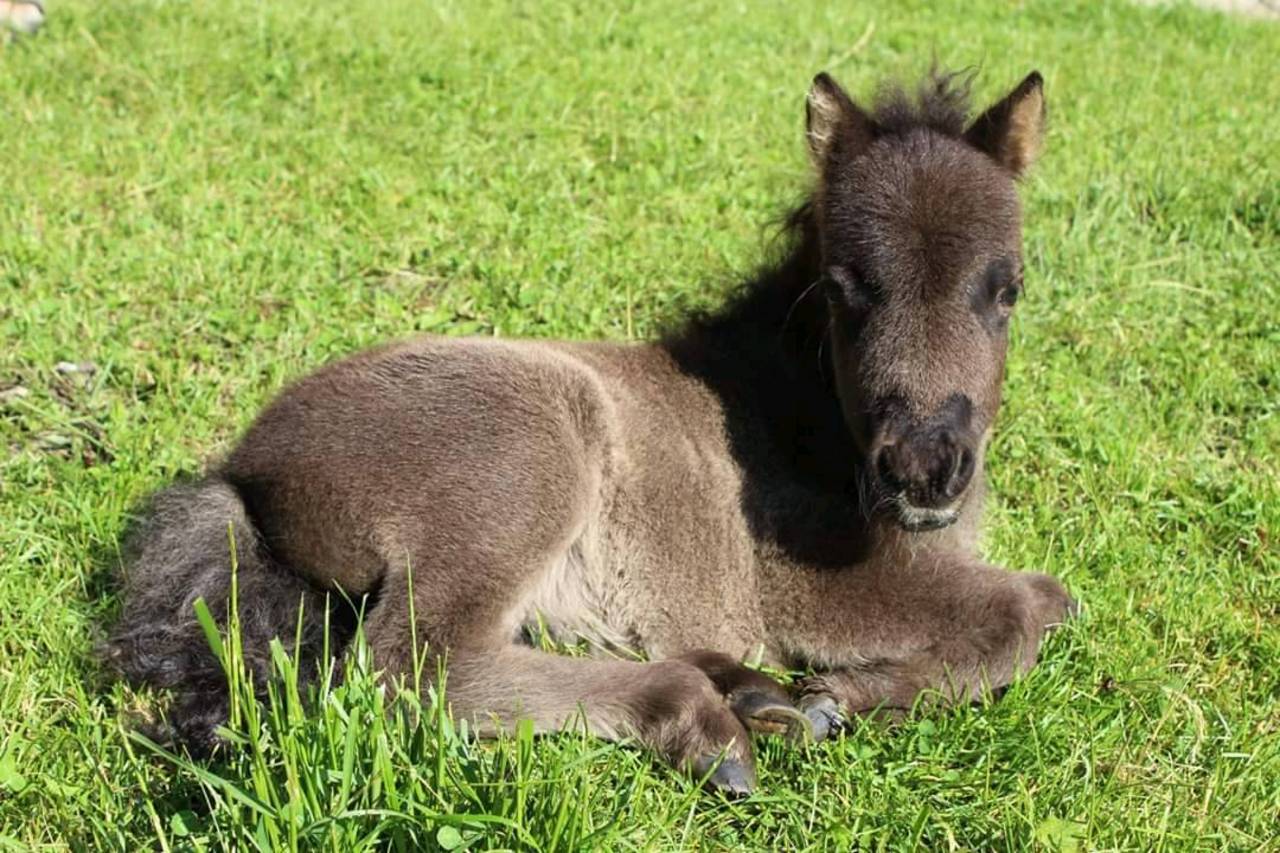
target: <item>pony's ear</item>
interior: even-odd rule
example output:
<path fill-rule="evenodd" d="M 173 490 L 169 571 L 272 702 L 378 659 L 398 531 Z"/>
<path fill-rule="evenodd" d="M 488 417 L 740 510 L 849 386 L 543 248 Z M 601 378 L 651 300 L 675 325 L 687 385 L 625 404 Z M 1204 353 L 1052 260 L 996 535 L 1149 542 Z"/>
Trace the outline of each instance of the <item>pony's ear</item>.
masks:
<path fill-rule="evenodd" d="M 834 156 L 846 156 L 856 153 L 870 143 L 874 137 L 874 124 L 870 117 L 852 101 L 846 93 L 825 71 L 815 77 L 807 97 L 806 106 L 806 135 L 813 163 L 820 173 Z"/>
<path fill-rule="evenodd" d="M 1012 92 L 981 115 L 965 133 L 966 141 L 993 158 L 1018 178 L 1025 173 L 1037 157 L 1043 140 L 1045 117 L 1045 102 L 1043 92 L 1043 80 L 1039 72 L 1033 71 Z"/>

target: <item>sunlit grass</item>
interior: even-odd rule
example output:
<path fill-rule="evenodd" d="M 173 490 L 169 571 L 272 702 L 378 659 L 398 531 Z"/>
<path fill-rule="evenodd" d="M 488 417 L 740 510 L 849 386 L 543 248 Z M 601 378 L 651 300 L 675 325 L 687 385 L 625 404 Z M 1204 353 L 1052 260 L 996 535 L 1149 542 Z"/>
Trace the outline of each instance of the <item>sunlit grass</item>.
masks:
<path fill-rule="evenodd" d="M 1257 849 L 1273 842 L 1280 801 L 1280 219 L 1278 27 L 1187 10 L 1087 2 L 502 4 L 353 0 L 345 4 L 64 0 L 39 37 L 0 52 L 0 737 L 0 847 L 189 848 L 211 847 L 826 848 L 872 847 Z M 824 67 L 862 96 L 885 74 L 921 72 L 934 56 L 953 66 L 980 64 L 979 98 L 992 99 L 1036 67 L 1046 75 L 1051 124 L 1044 160 L 1024 185 L 1028 292 L 1015 321 L 1005 407 L 990 464 L 993 493 L 985 550 L 997 563 L 1059 575 L 1086 606 L 1084 618 L 1050 638 L 1041 666 L 995 704 L 911 722 L 892 733 L 868 727 L 816 748 L 759 741 L 760 793 L 739 804 L 712 797 L 636 749 L 571 735 L 487 743 L 464 737 L 432 698 L 383 689 L 354 656 L 347 679 L 299 687 L 285 655 L 277 657 L 285 692 L 259 708 L 242 695 L 232 750 L 207 763 L 159 753 L 128 732 L 163 700 L 107 681 L 90 653 L 117 604 L 111 580 L 127 515 L 144 494 L 218 456 L 284 381 L 372 342 L 417 332 L 626 339 L 647 337 L 684 309 L 710 304 L 772 251 L 772 226 L 809 183 L 801 130 L 803 91 Z"/>

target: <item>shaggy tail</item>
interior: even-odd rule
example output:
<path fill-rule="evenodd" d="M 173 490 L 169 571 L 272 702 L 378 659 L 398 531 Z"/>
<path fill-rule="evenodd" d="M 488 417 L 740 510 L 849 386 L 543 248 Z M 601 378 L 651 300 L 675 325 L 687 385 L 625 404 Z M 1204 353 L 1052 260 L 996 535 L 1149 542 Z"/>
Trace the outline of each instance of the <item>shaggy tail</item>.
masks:
<path fill-rule="evenodd" d="M 105 659 L 131 683 L 172 690 L 175 695 L 166 726 L 153 730 L 153 735 L 199 752 L 208 752 L 220 742 L 214 730 L 226 721 L 229 709 L 227 679 L 195 616 L 194 603 L 202 597 L 216 621 L 225 628 L 231 591 L 231 532 L 234 536 L 237 564 L 237 606 L 245 663 L 256 689 L 263 692 L 272 672 L 270 641 L 277 636 L 292 651 L 302 615 L 299 674 L 311 676 L 324 651 L 327 597 L 297 575 L 270 560 L 235 488 L 214 478 L 194 486 L 175 486 L 155 496 L 144 519 L 128 538 L 123 587 L 124 613 L 103 649 Z M 331 637 L 330 653 L 340 651 L 341 638 Z"/>

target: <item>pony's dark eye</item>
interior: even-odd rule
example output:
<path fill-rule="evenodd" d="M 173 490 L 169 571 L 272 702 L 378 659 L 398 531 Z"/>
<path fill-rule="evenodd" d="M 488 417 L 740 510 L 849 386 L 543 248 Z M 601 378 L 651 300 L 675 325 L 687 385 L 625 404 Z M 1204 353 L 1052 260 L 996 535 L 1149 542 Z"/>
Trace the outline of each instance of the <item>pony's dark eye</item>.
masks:
<path fill-rule="evenodd" d="M 852 290 L 856 288 L 856 277 L 847 268 L 840 266 L 830 266 L 826 272 L 826 280 L 832 285 L 842 290 Z"/>
<path fill-rule="evenodd" d="M 979 282 L 971 292 L 972 306 L 981 315 L 987 314 L 994 309 L 999 309 L 998 313 L 1002 314 L 1011 310 L 1021 295 L 1022 283 L 1021 273 L 1014 258 L 1002 257 L 991 262 L 984 272 Z"/>
<path fill-rule="evenodd" d="M 860 307 L 868 301 L 869 292 L 865 282 L 862 278 L 845 267 L 839 266 L 832 266 L 827 269 L 824 279 L 824 283 L 827 290 L 828 298 L 836 299 L 850 307 Z"/>

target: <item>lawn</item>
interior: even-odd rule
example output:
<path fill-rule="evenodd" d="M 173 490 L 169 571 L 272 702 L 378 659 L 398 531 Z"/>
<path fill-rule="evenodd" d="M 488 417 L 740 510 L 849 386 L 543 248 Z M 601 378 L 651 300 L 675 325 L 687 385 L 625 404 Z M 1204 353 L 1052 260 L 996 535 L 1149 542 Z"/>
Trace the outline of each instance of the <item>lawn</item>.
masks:
<path fill-rule="evenodd" d="M 0 849 L 269 847 L 688 848 L 1275 849 L 1280 815 L 1280 108 L 1280 25 L 1120 2 L 644 3 L 198 2 L 64 0 L 39 36 L 0 54 Z M 113 612 L 118 536 L 143 495 L 225 451 L 263 403 L 289 379 L 375 341 L 416 333 L 643 339 L 688 308 L 710 304 L 775 250 L 772 225 L 810 181 L 802 136 L 803 95 L 813 73 L 826 68 L 864 97 L 883 75 L 920 73 L 934 56 L 949 66 L 980 65 L 979 98 L 996 97 L 1035 67 L 1044 73 L 1052 120 L 1044 158 L 1024 186 L 1028 293 L 1014 323 L 1004 411 L 989 463 L 993 491 L 984 550 L 994 562 L 1058 575 L 1085 604 L 1084 617 L 1051 637 L 1040 666 L 997 702 L 807 747 L 760 740 L 760 792 L 741 803 L 710 795 L 634 748 L 570 735 L 476 744 L 430 706 L 384 696 L 363 673 L 314 697 L 305 716 L 291 702 L 241 710 L 241 750 L 211 765 L 163 755 L 129 733 L 131 721 L 154 713 L 159 698 L 111 683 L 91 654 Z"/>

